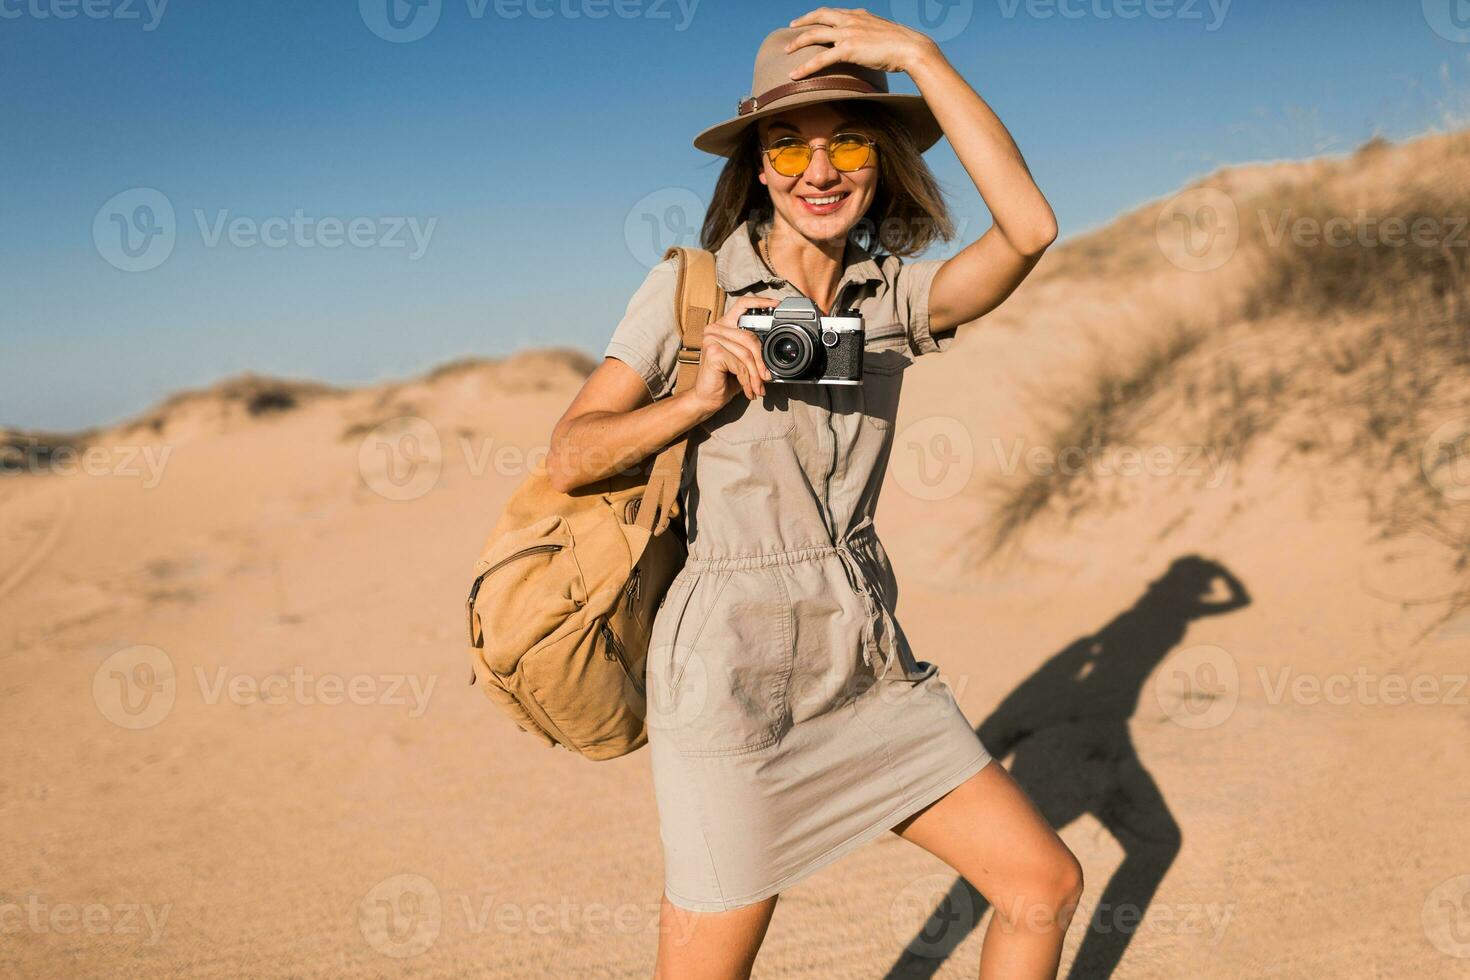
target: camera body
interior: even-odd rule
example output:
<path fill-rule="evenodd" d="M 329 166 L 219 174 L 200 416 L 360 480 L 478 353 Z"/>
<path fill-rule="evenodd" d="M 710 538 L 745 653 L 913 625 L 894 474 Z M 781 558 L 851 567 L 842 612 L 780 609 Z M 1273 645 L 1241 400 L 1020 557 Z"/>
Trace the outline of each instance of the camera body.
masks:
<path fill-rule="evenodd" d="M 857 385 L 861 383 L 865 334 L 861 315 L 855 310 L 840 311 L 836 316 L 822 316 L 812 300 L 804 296 L 786 297 L 775 308 L 749 312 L 739 317 L 738 326 L 754 333 L 760 338 L 763 362 L 771 373 L 773 382 Z"/>

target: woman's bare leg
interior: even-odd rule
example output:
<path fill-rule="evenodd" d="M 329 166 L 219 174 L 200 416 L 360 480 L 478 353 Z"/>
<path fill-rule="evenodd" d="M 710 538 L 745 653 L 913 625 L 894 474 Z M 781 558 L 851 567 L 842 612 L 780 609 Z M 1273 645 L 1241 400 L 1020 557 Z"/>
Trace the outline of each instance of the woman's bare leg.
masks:
<path fill-rule="evenodd" d="M 1064 936 L 1082 892 L 1082 871 L 1078 861 L 997 759 L 939 800 L 895 826 L 892 831 L 941 858 L 967 880 L 995 910 L 982 945 L 980 980 L 1055 980 Z"/>
<path fill-rule="evenodd" d="M 665 894 L 661 902 L 660 932 L 654 980 L 748 980 L 779 895 L 737 909 L 716 913 L 695 912 L 672 905 Z"/>

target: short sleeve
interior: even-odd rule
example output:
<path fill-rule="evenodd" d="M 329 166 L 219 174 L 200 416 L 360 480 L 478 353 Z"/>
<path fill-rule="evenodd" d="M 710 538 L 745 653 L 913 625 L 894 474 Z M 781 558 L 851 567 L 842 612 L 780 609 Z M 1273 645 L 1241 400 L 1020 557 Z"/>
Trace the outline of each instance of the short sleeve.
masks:
<path fill-rule="evenodd" d="M 618 359 L 632 367 L 643 379 L 653 398 L 658 399 L 672 392 L 676 379 L 678 354 L 681 338 L 679 326 L 674 311 L 674 293 L 677 287 L 677 271 L 674 259 L 666 259 L 652 269 L 631 299 L 604 352 L 604 356 Z"/>
<path fill-rule="evenodd" d="M 905 325 L 910 346 L 915 357 L 930 353 L 941 353 L 953 344 L 955 331 L 947 331 L 936 337 L 930 332 L 929 311 L 929 298 L 933 279 L 946 260 L 933 259 L 903 262 L 899 267 L 894 280 L 894 290 L 896 309 L 899 318 Z"/>

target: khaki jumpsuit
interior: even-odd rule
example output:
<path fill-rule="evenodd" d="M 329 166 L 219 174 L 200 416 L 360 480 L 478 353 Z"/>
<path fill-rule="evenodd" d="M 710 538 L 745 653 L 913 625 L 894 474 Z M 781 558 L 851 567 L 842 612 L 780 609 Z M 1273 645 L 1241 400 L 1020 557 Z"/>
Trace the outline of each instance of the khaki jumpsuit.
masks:
<path fill-rule="evenodd" d="M 940 260 L 909 262 L 888 254 L 878 258 L 850 242 L 834 308 L 856 307 L 866 328 L 863 384 L 856 386 L 772 383 L 757 402 L 739 392 L 722 410 L 691 431 L 682 501 L 689 539 L 689 559 L 664 596 L 653 625 L 647 669 L 649 742 L 669 901 L 695 911 L 722 911 L 765 899 L 876 836 L 973 775 L 991 760 L 933 663 L 916 661 L 894 617 L 897 583 L 872 521 L 892 444 L 903 370 L 919 355 L 947 350 L 954 336 L 933 337 L 928 330 L 928 291 Z M 676 275 L 671 259 L 655 267 L 634 295 L 605 352 L 638 370 L 655 398 L 672 392 L 680 334 L 673 314 Z M 746 222 L 716 251 L 717 278 L 730 303 L 744 295 L 779 297 L 801 295 L 764 266 Z"/>

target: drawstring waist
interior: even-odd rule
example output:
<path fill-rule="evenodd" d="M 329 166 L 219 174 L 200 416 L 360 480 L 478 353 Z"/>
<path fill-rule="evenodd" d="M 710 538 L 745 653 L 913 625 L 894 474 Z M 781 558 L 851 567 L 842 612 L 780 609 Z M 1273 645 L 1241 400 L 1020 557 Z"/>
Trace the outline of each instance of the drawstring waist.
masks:
<path fill-rule="evenodd" d="M 863 630 L 863 656 L 865 665 L 872 668 L 875 655 L 882 658 L 882 667 L 877 676 L 883 679 L 891 665 L 895 630 L 892 616 L 869 583 L 861 564 L 849 543 L 864 537 L 874 537 L 872 520 L 869 516 L 853 527 L 840 543 L 810 546 L 771 553 L 729 556 L 701 556 L 691 553 L 685 561 L 685 568 L 694 571 L 711 571 L 760 568 L 789 564 L 835 556 L 839 558 L 852 591 L 863 600 L 865 611 Z M 874 631 L 875 620 L 881 622 L 886 651 Z"/>

